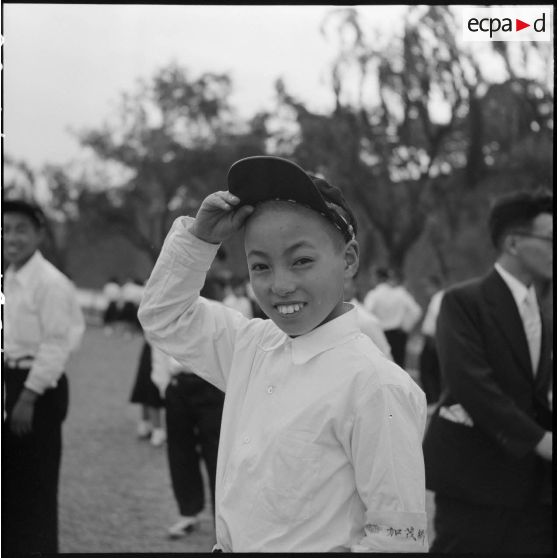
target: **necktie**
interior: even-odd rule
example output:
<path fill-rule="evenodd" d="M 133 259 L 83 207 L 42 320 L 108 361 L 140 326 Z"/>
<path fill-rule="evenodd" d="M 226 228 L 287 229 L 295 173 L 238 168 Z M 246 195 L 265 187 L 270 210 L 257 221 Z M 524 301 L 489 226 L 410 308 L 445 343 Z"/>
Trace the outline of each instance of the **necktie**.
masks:
<path fill-rule="evenodd" d="M 541 333 L 541 323 L 540 316 L 535 294 L 533 289 L 530 289 L 524 300 L 522 316 L 530 353 L 533 370 L 533 374 L 536 374 L 540 357 Z"/>

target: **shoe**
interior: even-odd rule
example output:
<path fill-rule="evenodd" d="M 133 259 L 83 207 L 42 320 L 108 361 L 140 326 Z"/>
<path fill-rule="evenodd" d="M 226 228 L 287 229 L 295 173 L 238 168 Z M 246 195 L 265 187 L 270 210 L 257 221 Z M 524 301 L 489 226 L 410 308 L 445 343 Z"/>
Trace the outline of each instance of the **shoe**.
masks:
<path fill-rule="evenodd" d="M 140 439 L 145 439 L 149 438 L 152 432 L 152 428 L 151 423 L 143 420 L 138 423 L 137 430 L 137 434 Z"/>
<path fill-rule="evenodd" d="M 172 539 L 180 538 L 193 530 L 198 523 L 198 518 L 194 516 L 181 516 L 180 520 L 168 529 L 167 532 L 168 536 Z"/>
<path fill-rule="evenodd" d="M 166 434 L 165 430 L 161 428 L 155 428 L 152 432 L 150 441 L 151 445 L 155 446 L 156 447 L 160 446 L 165 443 L 167 437 Z"/>

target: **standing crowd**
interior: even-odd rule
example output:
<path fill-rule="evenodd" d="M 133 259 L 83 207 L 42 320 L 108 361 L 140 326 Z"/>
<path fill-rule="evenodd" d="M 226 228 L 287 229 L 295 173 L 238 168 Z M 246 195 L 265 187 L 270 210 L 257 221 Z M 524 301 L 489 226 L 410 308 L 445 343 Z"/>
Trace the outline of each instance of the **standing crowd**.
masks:
<path fill-rule="evenodd" d="M 179 217 L 172 226 L 148 282 L 129 280 L 122 286 L 113 278 L 106 284 L 105 332 L 145 335 L 129 402 L 140 405 L 137 435 L 157 446 L 166 445 L 170 480 L 178 511 L 177 523 L 168 526 L 168 537 L 180 537 L 195 529 L 206 501 L 201 462 L 208 474 L 215 525 L 215 552 L 323 552 L 327 551 L 550 554 L 556 550 L 553 511 L 552 317 L 541 305 L 541 295 L 553 278 L 554 200 L 547 191 L 517 192 L 494 200 L 487 225 L 497 258 L 485 276 L 447 287 L 434 274 L 425 280 L 429 300 L 424 313 L 395 270 L 376 268 L 373 289 L 359 297 L 355 279 L 360 268 L 356 217 L 339 189 L 288 160 L 265 156 L 238 160 L 228 172 L 227 189 L 207 196 L 195 218 Z M 5 200 L 2 207 L 4 221 L 5 303 L 2 550 L 7 553 L 58 552 L 57 499 L 64 419 L 69 405 L 66 365 L 86 329 L 73 284 L 40 254 L 46 219 L 39 207 L 22 200 Z M 243 234 L 250 281 L 238 277 L 225 286 L 212 275 L 212 263 L 222 243 L 240 230 Z M 424 340 L 417 360 L 418 383 L 406 372 L 410 338 L 419 335 Z M 434 541 L 427 540 L 426 488 L 435 493 Z"/>

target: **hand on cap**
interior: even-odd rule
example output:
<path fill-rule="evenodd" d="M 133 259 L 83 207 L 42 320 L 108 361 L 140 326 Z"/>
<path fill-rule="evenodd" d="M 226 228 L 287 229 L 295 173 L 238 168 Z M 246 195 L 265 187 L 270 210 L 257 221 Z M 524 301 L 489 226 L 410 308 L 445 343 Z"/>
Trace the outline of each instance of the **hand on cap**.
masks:
<path fill-rule="evenodd" d="M 209 195 L 204 199 L 197 213 L 195 221 L 189 230 L 195 236 L 204 241 L 215 244 L 219 244 L 242 227 L 246 219 L 254 210 L 253 206 L 246 205 L 241 207 L 237 207 L 240 202 L 239 198 L 227 191 L 219 191 Z"/>

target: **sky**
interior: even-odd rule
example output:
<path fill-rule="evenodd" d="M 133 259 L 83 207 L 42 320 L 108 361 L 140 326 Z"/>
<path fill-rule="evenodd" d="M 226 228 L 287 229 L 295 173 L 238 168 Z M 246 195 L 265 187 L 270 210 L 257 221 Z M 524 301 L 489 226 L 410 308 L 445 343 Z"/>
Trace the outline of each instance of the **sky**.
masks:
<path fill-rule="evenodd" d="M 283 77 L 290 91 L 316 108 L 331 106 L 333 99 L 328 83 L 329 67 L 335 52 L 335 44 L 321 36 L 319 29 L 324 17 L 334 6 L 203 6 L 4 4 L 4 115 L 5 154 L 24 159 L 36 167 L 48 162 L 65 162 L 80 153 L 79 144 L 69 131 L 97 127 L 114 113 L 121 93 L 134 90 L 137 77 L 148 79 L 160 67 L 172 61 L 186 66 L 194 78 L 205 71 L 229 72 L 234 86 L 232 100 L 240 115 L 247 116 L 272 105 L 274 97 L 273 83 L 279 77 Z M 384 17 L 397 22 L 403 6 L 377 7 Z"/>
<path fill-rule="evenodd" d="M 3 4 L 4 46 L 4 91 L 3 106 L 5 154 L 27 161 L 36 169 L 48 162 L 63 163 L 78 157 L 83 151 L 70 131 L 99 127 L 115 113 L 121 93 L 134 90 L 137 78 L 148 79 L 161 67 L 173 61 L 187 67 L 194 78 L 206 71 L 229 73 L 233 81 L 232 101 L 241 116 L 251 116 L 259 110 L 273 107 L 275 79 L 282 76 L 289 92 L 302 100 L 312 109 L 332 107 L 333 99 L 329 78 L 329 69 L 337 49 L 332 35 L 328 40 L 320 34 L 320 25 L 328 13 L 335 9 L 334 5 L 278 6 L 184 5 L 180 6 L 141 5 Z M 401 27 L 403 13 L 408 7 L 400 5 L 375 6 L 356 6 L 368 27 L 377 29 L 385 35 Z"/>

